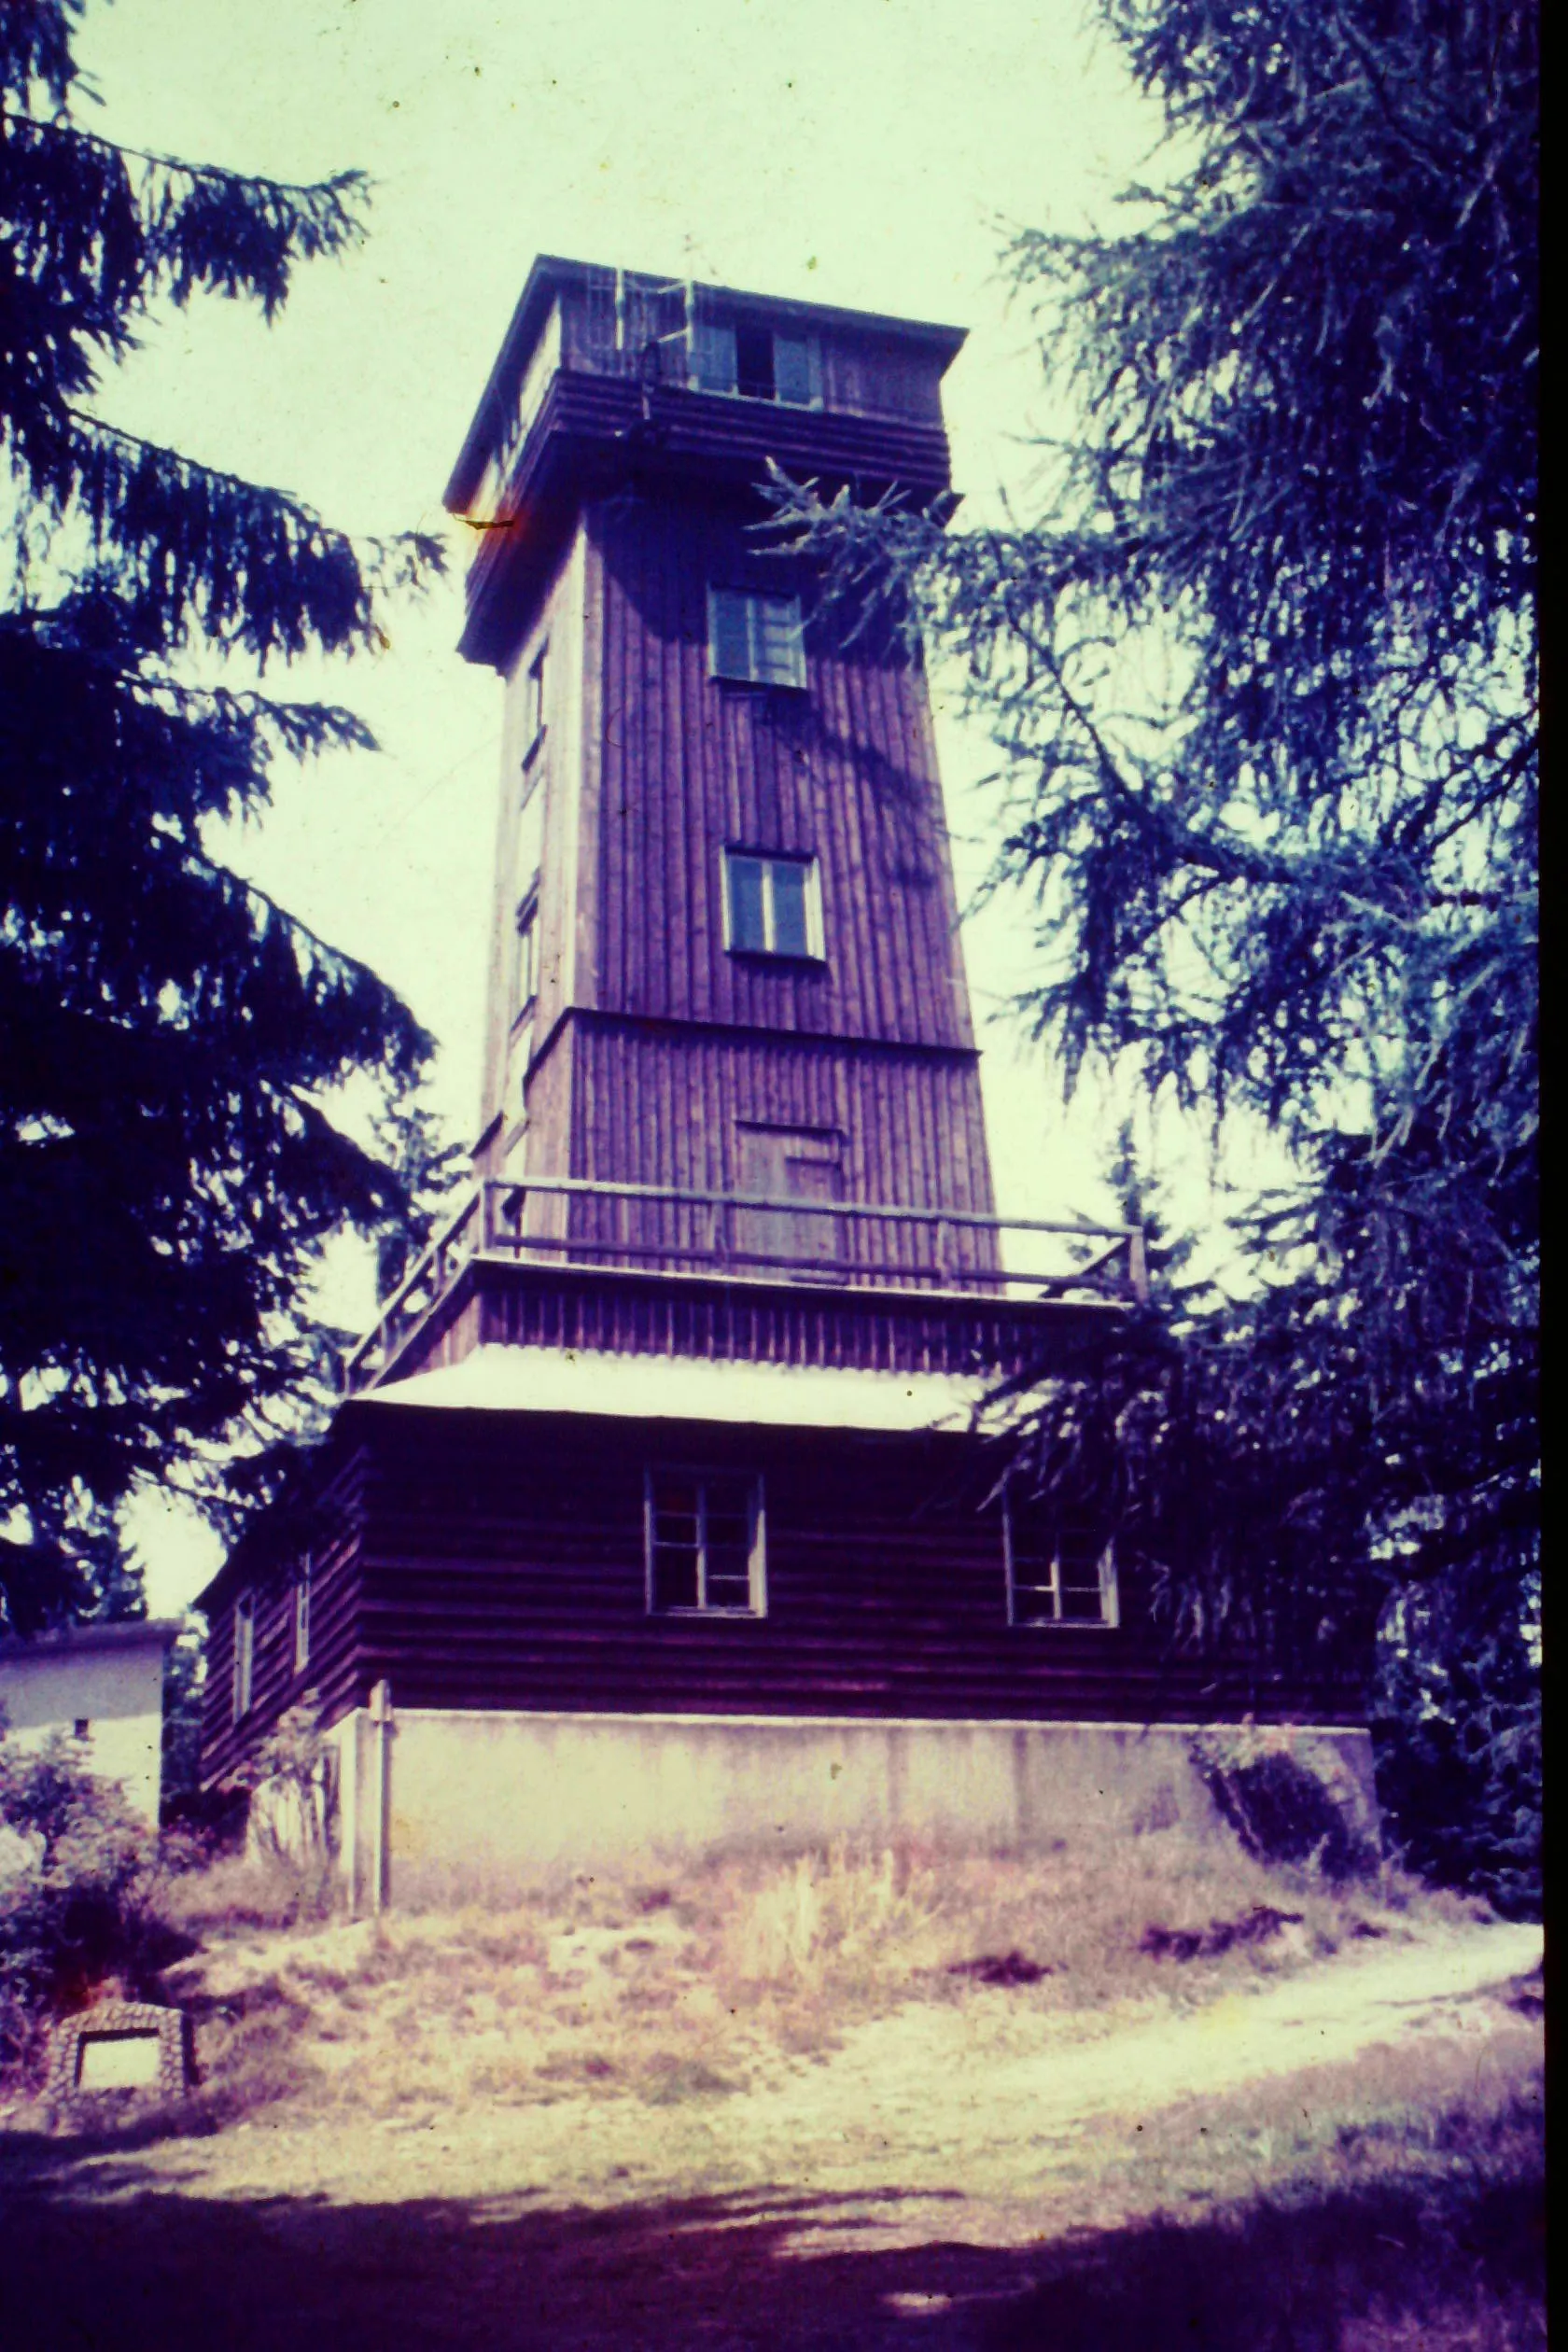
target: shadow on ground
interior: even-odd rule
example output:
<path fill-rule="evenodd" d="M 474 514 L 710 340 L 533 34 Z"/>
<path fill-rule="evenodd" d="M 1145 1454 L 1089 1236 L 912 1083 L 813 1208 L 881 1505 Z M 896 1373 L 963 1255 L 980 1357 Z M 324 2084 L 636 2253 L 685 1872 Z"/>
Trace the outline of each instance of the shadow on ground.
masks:
<path fill-rule="evenodd" d="M 1544 2345 L 1538 2309 L 1544 2237 L 1538 2183 L 1449 2188 L 1440 2200 L 1395 2185 L 1179 2223 L 1159 2220 L 1023 2247 L 964 2243 L 965 2200 L 911 2200 L 891 2190 L 841 2204 L 786 2191 L 562 2208 L 539 2194 L 344 2206 L 304 2198 L 218 2202 L 161 2184 L 131 2156 L 86 2174 L 79 2149 L 0 2137 L 0 2334 L 21 2352 L 181 2352 L 321 2345 L 329 2352 L 382 2352 L 386 2345 L 663 2352 L 927 2346 L 933 2352 L 1147 2352 L 1154 2345 L 1218 2352 L 1330 2352 L 1343 2344 Z"/>

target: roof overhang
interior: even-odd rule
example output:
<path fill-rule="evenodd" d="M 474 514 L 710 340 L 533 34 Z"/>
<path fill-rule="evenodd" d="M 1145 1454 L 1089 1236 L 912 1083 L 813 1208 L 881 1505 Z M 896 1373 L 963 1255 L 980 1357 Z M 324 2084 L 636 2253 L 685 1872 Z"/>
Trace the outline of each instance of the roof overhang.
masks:
<path fill-rule="evenodd" d="M 999 1408 L 987 1405 L 999 1382 L 979 1376 L 874 1371 L 486 1343 L 455 1364 L 413 1374 L 368 1392 L 355 1401 L 355 1411 L 375 1414 L 412 1407 L 534 1416 L 579 1416 L 644 1423 L 698 1423 L 786 1430 L 903 1434 L 965 1432 L 995 1424 Z"/>
<path fill-rule="evenodd" d="M 143 1618 L 76 1623 L 54 1628 L 28 1636 L 0 1637 L 0 1661 L 7 1661 L 152 1646 L 167 1650 L 184 1631 L 183 1620 L 176 1618 Z"/>

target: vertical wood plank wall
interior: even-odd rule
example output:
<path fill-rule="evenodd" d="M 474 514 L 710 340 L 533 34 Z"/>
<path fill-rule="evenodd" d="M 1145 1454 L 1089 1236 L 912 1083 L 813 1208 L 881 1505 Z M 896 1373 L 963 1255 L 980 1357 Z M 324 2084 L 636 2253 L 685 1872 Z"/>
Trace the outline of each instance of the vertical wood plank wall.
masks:
<path fill-rule="evenodd" d="M 589 596 L 598 595 L 602 710 L 588 787 L 599 803 L 596 873 L 582 877 L 592 900 L 594 1003 L 608 1011 L 844 1037 L 973 1047 L 940 785 L 931 766 L 922 673 L 893 647 L 844 643 L 845 626 L 811 610 L 812 576 L 759 553 L 743 511 L 665 495 L 607 503 L 590 512 Z M 722 851 L 726 844 L 819 859 L 826 956 L 820 965 L 786 965 L 728 954 L 723 943 Z M 735 685 L 707 677 L 707 587 L 714 583 L 801 593 L 807 609 L 807 693 Z"/>
<path fill-rule="evenodd" d="M 522 646 L 511 685 L 500 860 L 509 870 L 520 767 L 522 680 L 539 643 L 551 641 L 542 973 L 532 1032 L 526 1164 L 533 1172 L 730 1189 L 738 1186 L 738 1122 L 823 1127 L 842 1135 L 846 1197 L 990 1212 L 992 1197 L 945 819 L 922 672 L 895 644 L 846 642 L 844 627 L 817 612 L 808 621 L 808 693 L 738 687 L 707 677 L 707 587 L 714 582 L 798 588 L 810 612 L 812 580 L 757 553 L 739 505 L 663 491 L 597 505 Z M 825 957 L 817 964 L 735 957 L 724 947 L 723 852 L 727 846 L 817 857 L 821 877 Z M 492 989 L 503 987 L 513 908 L 502 890 Z M 498 1104 L 505 1017 L 492 1018 L 492 1111 Z"/>

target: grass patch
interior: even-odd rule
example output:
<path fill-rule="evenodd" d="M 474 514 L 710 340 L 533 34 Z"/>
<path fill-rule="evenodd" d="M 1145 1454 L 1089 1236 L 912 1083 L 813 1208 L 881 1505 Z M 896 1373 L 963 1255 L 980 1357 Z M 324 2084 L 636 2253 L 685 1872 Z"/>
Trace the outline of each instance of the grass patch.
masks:
<path fill-rule="evenodd" d="M 262 1865 L 229 1863 L 182 1884 L 182 1919 L 203 1932 L 203 1955 L 174 1974 L 171 1990 L 198 2001 L 202 2063 L 241 2100 L 281 2098 L 388 2114 L 423 2100 L 449 2113 L 490 2100 L 554 2102 L 564 2095 L 688 2097 L 776 2079 L 781 2067 L 833 2047 L 848 2029 L 912 2003 L 1002 2005 L 1022 2033 L 1046 2013 L 1092 2034 L 1148 2007 L 1190 2007 L 1370 1935 L 1395 1939 L 1464 1911 L 1449 1898 L 1421 1896 L 1393 1876 L 1348 1889 L 1309 1871 L 1269 1869 L 1242 1854 L 1172 1832 L 1125 1841 L 1109 1869 L 1102 1847 L 1087 1841 L 1033 1858 L 959 1855 L 912 1848 L 715 1859 L 671 1882 L 587 1876 L 498 1911 L 469 1911 L 322 1925 Z"/>

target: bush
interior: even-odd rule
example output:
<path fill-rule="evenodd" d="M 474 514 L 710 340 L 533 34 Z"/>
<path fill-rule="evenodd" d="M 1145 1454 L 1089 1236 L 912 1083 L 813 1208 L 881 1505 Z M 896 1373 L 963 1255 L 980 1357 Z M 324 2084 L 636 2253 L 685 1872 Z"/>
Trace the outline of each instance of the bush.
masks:
<path fill-rule="evenodd" d="M 165 1937 L 152 1902 L 157 1859 L 155 1837 L 131 1810 L 119 1788 L 85 1770 L 69 1738 L 55 1733 L 37 1748 L 22 1747 L 0 1729 L 0 1829 L 10 1833 L 0 1841 L 0 2068 L 16 2068 L 35 2051 L 48 2018 L 84 2005 L 93 1991 L 113 1978 L 132 1995 L 142 1993 Z"/>
<path fill-rule="evenodd" d="M 1192 1757 L 1217 1808 L 1250 1856 L 1262 1863 L 1312 1867 L 1334 1883 L 1368 1872 L 1379 1859 L 1356 1827 L 1348 1797 L 1295 1754 L 1289 1730 L 1243 1726 L 1201 1732 L 1192 1741 Z"/>
<path fill-rule="evenodd" d="M 327 1916 L 334 1905 L 338 1823 L 335 1758 L 322 1735 L 319 1696 L 310 1690 L 301 1701 L 283 1714 L 273 1732 L 259 1744 L 244 1775 L 250 1793 L 248 1829 L 251 1852 L 272 1876 L 293 1885 L 295 1917 Z"/>

